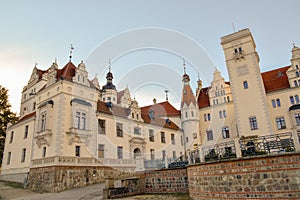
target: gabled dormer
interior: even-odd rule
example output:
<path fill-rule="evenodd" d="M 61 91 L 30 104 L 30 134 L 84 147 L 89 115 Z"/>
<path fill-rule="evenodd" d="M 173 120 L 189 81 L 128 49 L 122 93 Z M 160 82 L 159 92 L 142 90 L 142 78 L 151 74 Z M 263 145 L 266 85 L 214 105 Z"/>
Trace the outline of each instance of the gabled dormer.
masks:
<path fill-rule="evenodd" d="M 128 87 L 125 88 L 125 89 L 117 93 L 117 104 L 121 106 L 122 107 L 128 108 L 130 105 L 132 100 L 131 99 L 130 93 Z"/>
<path fill-rule="evenodd" d="M 209 89 L 209 93 L 210 105 L 217 105 L 232 101 L 231 98 L 231 93 L 229 84 L 224 81 L 224 79 L 219 71 L 216 69 L 214 73 L 214 78 L 212 82 L 211 83 L 211 88 Z"/>
<path fill-rule="evenodd" d="M 292 50 L 292 57 L 290 61 L 291 61 L 291 65 L 289 69 L 287 71 L 287 77 L 288 75 L 289 83 L 291 88 L 296 87 L 300 87 L 300 48 L 294 45 L 293 49 Z"/>
<path fill-rule="evenodd" d="M 56 62 L 54 62 L 48 70 L 48 74 L 47 72 L 48 77 L 48 81 L 47 86 L 49 86 L 56 82 L 57 80 L 57 72 L 58 66 Z"/>
<path fill-rule="evenodd" d="M 86 67 L 84 63 L 83 62 L 82 60 L 81 62 L 75 70 L 75 76 L 73 78 L 73 82 L 87 86 L 91 86 L 90 85 L 88 78 L 88 72 L 86 71 Z"/>
<path fill-rule="evenodd" d="M 138 107 L 138 103 L 135 99 L 131 102 L 130 109 L 130 113 L 131 113 L 129 117 L 131 119 L 135 121 L 138 121 L 143 122 L 143 120 L 141 114 L 141 110 L 139 106 Z"/>

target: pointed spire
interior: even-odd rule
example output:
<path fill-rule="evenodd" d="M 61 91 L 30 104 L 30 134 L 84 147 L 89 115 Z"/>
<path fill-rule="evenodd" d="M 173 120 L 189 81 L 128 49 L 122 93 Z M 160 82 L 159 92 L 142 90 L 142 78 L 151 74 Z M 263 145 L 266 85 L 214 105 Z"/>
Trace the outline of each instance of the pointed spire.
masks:
<path fill-rule="evenodd" d="M 69 60 L 71 63 L 72 55 L 74 48 L 71 43 L 70 50 Z"/>
<path fill-rule="evenodd" d="M 109 58 L 108 62 L 109 68 L 109 72 L 111 72 L 111 59 Z"/>
<path fill-rule="evenodd" d="M 189 79 L 189 75 L 186 74 L 186 66 L 185 59 L 183 59 L 184 74 L 183 77 L 182 82 L 183 80 L 184 84 L 189 84 L 190 78 Z"/>
<path fill-rule="evenodd" d="M 183 64 L 184 70 L 184 74 L 186 74 L 186 65 L 184 57 L 183 60 Z"/>

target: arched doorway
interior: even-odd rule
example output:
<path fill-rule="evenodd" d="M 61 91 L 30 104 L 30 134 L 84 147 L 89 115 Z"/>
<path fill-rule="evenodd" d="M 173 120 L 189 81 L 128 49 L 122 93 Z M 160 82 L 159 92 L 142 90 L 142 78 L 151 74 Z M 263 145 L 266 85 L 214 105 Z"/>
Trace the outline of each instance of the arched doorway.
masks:
<path fill-rule="evenodd" d="M 134 159 L 141 157 L 141 150 L 139 148 L 135 148 L 133 152 L 134 154 Z"/>

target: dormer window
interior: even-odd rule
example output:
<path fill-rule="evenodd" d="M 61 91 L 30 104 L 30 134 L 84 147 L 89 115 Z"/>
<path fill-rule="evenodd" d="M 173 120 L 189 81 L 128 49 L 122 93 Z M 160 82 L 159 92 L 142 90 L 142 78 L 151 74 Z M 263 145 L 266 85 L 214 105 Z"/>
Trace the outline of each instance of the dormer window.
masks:
<path fill-rule="evenodd" d="M 283 74 L 280 70 L 277 74 L 277 77 L 279 77 L 283 76 Z"/>

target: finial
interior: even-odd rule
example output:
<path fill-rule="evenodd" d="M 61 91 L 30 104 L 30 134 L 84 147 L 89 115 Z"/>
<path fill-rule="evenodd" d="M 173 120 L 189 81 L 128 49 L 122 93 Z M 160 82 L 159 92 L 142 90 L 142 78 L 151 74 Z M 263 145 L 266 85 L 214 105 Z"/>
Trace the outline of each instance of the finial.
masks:
<path fill-rule="evenodd" d="M 168 92 L 170 92 L 166 89 L 164 92 L 166 93 L 166 101 L 168 101 Z"/>
<path fill-rule="evenodd" d="M 156 104 L 157 101 L 155 97 L 153 100 L 154 105 L 155 104 Z"/>
<path fill-rule="evenodd" d="M 236 32 L 235 27 L 233 21 L 232 23 L 232 27 L 234 32 Z"/>
<path fill-rule="evenodd" d="M 200 81 L 200 76 L 198 71 L 198 81 Z"/>
<path fill-rule="evenodd" d="M 57 58 L 55 58 L 55 64 L 57 64 Z"/>
<path fill-rule="evenodd" d="M 71 43 L 70 50 L 69 60 L 70 59 L 69 61 L 71 62 L 72 57 L 72 53 L 74 49 L 74 47 L 72 45 Z"/>
<path fill-rule="evenodd" d="M 37 67 L 38 63 L 35 63 L 35 69 Z"/>
<path fill-rule="evenodd" d="M 294 42 L 293 45 L 294 49 L 296 46 Z"/>
<path fill-rule="evenodd" d="M 184 74 L 186 74 L 186 66 L 185 59 L 183 59 L 183 64 L 184 70 Z"/>
<path fill-rule="evenodd" d="M 109 67 L 109 72 L 111 72 L 111 61 L 110 57 L 108 61 Z"/>

